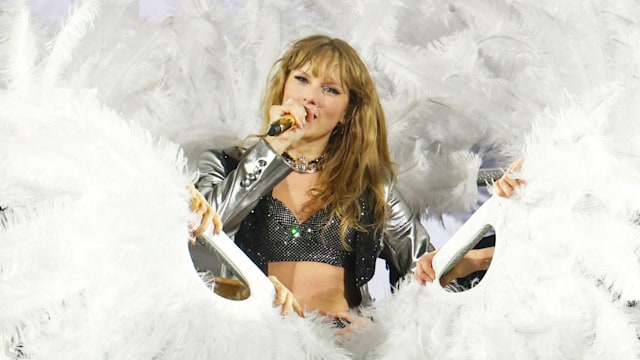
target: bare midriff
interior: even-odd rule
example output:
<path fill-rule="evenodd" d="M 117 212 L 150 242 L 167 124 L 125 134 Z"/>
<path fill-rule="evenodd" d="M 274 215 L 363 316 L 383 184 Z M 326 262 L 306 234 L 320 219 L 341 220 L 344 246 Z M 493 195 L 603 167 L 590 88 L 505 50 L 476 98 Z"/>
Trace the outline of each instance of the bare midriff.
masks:
<path fill-rule="evenodd" d="M 318 310 L 322 312 L 341 312 L 348 311 L 349 307 L 344 286 L 344 268 L 323 263 L 303 261 L 304 262 L 274 262 L 268 264 L 268 274 L 276 276 L 293 294 L 305 311 L 311 311 Z"/>

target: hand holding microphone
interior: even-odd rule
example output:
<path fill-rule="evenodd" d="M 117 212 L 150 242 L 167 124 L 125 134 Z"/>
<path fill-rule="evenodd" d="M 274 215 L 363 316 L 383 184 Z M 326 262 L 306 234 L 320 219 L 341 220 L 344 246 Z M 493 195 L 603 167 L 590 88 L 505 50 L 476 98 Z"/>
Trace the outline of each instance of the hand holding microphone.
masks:
<path fill-rule="evenodd" d="M 272 136 L 276 136 L 282 133 L 292 127 L 296 123 L 294 115 L 290 114 L 285 114 L 275 122 L 271 123 L 267 132 L 267 135 Z"/>
<path fill-rule="evenodd" d="M 303 130 L 307 121 L 307 117 L 315 118 L 313 116 L 309 116 L 308 111 L 314 111 L 311 109 L 307 109 L 302 102 L 297 102 L 293 99 L 289 99 L 283 105 L 272 105 L 269 111 L 269 117 L 271 122 L 268 127 L 266 135 L 264 139 L 276 153 L 281 154 L 283 153 L 296 142 L 300 141 L 306 132 Z"/>
<path fill-rule="evenodd" d="M 281 114 L 277 120 L 271 123 L 267 131 L 267 135 L 272 136 L 276 136 L 283 133 L 295 125 L 302 128 L 306 119 L 307 113 L 307 109 L 300 103 L 296 104 L 293 99 L 289 99 L 281 106 L 273 106 L 272 111 L 277 111 Z M 274 114 L 272 112 L 272 119 Z"/>

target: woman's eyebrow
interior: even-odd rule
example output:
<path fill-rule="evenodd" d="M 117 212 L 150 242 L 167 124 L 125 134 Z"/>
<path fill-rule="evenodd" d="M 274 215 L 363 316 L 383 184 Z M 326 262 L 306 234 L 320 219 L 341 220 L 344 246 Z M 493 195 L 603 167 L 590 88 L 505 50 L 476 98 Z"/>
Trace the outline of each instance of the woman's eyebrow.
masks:
<path fill-rule="evenodd" d="M 341 87 L 345 86 L 341 83 L 343 82 L 339 80 L 339 77 L 336 77 L 335 74 L 333 75 L 327 76 L 323 76 L 322 79 L 325 84 L 331 85 L 335 85 Z"/>

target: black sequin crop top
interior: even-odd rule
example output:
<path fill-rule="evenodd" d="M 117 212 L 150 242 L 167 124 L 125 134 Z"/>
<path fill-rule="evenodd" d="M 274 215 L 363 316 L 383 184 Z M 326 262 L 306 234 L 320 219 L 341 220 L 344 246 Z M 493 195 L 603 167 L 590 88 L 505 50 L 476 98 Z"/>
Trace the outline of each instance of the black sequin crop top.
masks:
<path fill-rule="evenodd" d="M 329 208 L 323 208 L 301 224 L 281 201 L 269 195 L 262 198 L 254 210 L 249 222 L 245 222 L 236 235 L 236 242 L 249 256 L 255 262 L 263 268 L 270 262 L 293 261 L 303 261 L 320 262 L 345 268 L 350 260 L 349 253 L 342 245 L 339 228 L 340 223 L 339 219 L 332 219 L 327 226 L 325 222 Z M 350 228 L 345 237 L 348 244 L 352 244 L 356 231 Z M 247 235 L 254 237 L 248 240 Z"/>

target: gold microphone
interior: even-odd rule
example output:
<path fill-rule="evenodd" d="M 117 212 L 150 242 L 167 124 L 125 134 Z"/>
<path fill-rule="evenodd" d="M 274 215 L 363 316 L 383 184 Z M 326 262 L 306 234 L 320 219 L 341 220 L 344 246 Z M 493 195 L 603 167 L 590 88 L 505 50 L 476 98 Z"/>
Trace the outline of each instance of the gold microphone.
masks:
<path fill-rule="evenodd" d="M 280 134 L 292 127 L 295 123 L 295 117 L 291 114 L 285 114 L 276 121 L 270 124 L 268 131 L 267 130 L 267 135 L 271 136 L 275 136 Z"/>

